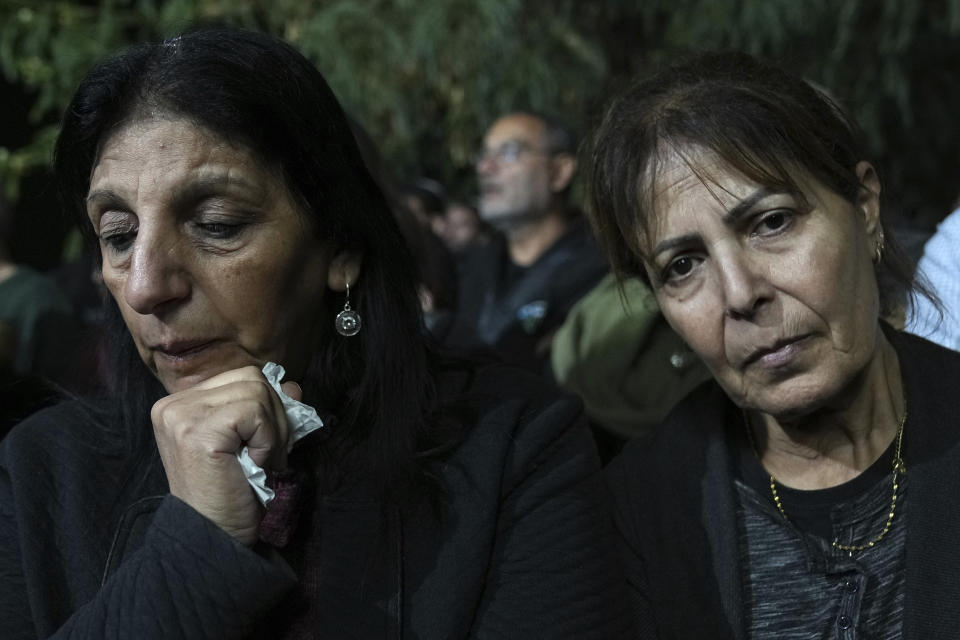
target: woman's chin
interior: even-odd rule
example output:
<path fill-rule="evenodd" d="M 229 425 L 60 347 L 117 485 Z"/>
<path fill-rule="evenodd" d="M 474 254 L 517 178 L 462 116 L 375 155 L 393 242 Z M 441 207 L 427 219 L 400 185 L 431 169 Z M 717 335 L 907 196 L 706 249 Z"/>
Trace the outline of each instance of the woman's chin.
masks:
<path fill-rule="evenodd" d="M 224 371 L 211 371 L 189 375 L 177 376 L 163 375 L 158 377 L 161 383 L 168 393 L 172 394 L 184 391 L 194 387 Z"/>
<path fill-rule="evenodd" d="M 735 403 L 747 410 L 758 411 L 769 415 L 783 424 L 800 420 L 834 403 L 837 397 L 842 394 L 844 385 L 835 380 L 811 379 L 807 377 L 800 377 L 772 385 L 764 386 L 754 389 L 747 389 L 738 396 L 730 394 Z"/>
<path fill-rule="evenodd" d="M 248 366 L 255 366 L 260 369 L 265 363 L 258 360 L 243 352 L 228 354 L 219 353 L 220 357 L 211 357 L 197 358 L 187 361 L 162 357 L 154 359 L 154 374 L 168 392 L 172 394 L 190 389 L 216 376 L 226 372 Z M 213 356 L 213 353 L 204 355 Z"/>

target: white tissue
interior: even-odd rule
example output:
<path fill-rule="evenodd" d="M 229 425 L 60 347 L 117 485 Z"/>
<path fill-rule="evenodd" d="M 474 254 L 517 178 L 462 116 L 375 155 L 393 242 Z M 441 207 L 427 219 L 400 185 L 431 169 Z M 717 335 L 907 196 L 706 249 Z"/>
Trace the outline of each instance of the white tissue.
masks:
<path fill-rule="evenodd" d="M 286 416 L 289 433 L 287 444 L 287 453 L 291 451 L 296 442 L 310 433 L 323 426 L 322 422 L 314 408 L 293 399 L 284 393 L 281 388 L 280 382 L 285 374 L 284 368 L 278 364 L 269 362 L 263 367 L 262 372 L 281 400 Z M 237 455 L 239 461 L 246 478 L 253 489 L 262 505 L 266 507 L 274 498 L 274 492 L 266 486 L 266 472 L 252 460 L 248 451 L 248 447 L 244 446 Z"/>

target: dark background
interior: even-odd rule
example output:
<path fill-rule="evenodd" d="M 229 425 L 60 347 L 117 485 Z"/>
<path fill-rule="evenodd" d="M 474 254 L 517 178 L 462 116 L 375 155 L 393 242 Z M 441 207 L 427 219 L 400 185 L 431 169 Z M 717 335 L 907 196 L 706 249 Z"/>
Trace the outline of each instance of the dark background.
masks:
<path fill-rule="evenodd" d="M 58 116 L 80 78 L 95 60 L 128 43 L 170 36 L 202 21 L 237 24 L 271 31 L 291 41 L 316 63 L 353 116 L 367 128 L 401 179 L 425 175 L 441 180 L 458 198 L 471 199 L 474 188 L 470 160 L 486 127 L 499 114 L 518 106 L 563 116 L 577 131 L 586 131 L 609 95 L 637 75 L 648 73 L 680 55 L 699 50 L 739 49 L 773 60 L 823 86 L 856 115 L 867 134 L 884 182 L 886 211 L 909 244 L 921 241 L 952 208 L 959 192 L 957 147 L 960 88 L 956 73 L 960 59 L 960 0 L 645 0 L 523 2 L 519 0 L 320 0 L 88 0 L 83 2 L 0 0 L 0 186 L 18 205 L 14 259 L 48 269 L 73 251 L 63 243 L 69 226 L 60 217 L 47 172 Z"/>

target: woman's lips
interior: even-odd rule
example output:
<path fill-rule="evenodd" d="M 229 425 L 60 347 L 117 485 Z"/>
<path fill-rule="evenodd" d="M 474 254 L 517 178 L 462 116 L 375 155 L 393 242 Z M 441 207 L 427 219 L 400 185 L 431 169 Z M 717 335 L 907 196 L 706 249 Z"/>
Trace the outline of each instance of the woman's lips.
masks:
<path fill-rule="evenodd" d="M 176 361 L 185 360 L 190 358 L 204 351 L 215 343 L 215 340 L 200 340 L 180 341 L 153 346 L 153 350 L 166 358 Z"/>
<path fill-rule="evenodd" d="M 768 368 L 776 368 L 788 364 L 803 348 L 810 334 L 805 334 L 800 336 L 779 340 L 772 345 L 755 350 L 744 362 L 744 368 L 755 363 Z"/>

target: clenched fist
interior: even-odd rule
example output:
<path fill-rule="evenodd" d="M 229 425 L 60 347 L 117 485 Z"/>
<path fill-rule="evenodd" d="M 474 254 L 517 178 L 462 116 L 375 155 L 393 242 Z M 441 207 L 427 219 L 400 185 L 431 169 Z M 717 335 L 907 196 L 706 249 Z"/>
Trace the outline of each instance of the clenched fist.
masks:
<path fill-rule="evenodd" d="M 262 509 L 239 464 L 237 454 L 245 444 L 253 461 L 261 467 L 278 470 L 285 468 L 288 428 L 281 400 L 257 367 L 249 366 L 221 373 L 185 390 L 167 396 L 156 402 L 151 413 L 156 440 L 169 483 L 171 493 L 190 505 L 244 545 L 251 546 L 257 541 Z M 285 382 L 282 386 L 284 393 L 299 401 L 301 393 L 297 383 Z"/>

